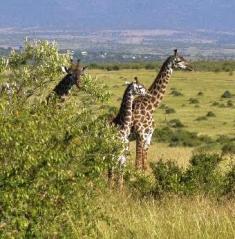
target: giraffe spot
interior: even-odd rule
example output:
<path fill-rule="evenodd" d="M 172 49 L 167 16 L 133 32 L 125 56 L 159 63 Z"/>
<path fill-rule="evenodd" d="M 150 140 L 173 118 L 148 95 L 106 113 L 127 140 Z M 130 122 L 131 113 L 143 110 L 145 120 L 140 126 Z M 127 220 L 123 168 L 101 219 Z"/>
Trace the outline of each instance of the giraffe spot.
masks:
<path fill-rule="evenodd" d="M 145 115 L 145 111 L 143 110 L 142 109 L 141 114 Z"/>

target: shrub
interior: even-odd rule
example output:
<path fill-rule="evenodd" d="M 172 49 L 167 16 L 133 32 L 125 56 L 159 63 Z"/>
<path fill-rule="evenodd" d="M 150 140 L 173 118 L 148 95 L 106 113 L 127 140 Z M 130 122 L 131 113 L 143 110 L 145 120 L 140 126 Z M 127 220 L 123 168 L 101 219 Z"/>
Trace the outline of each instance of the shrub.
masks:
<path fill-rule="evenodd" d="M 207 120 L 207 117 L 205 116 L 201 116 L 197 118 L 196 117 L 196 121 L 202 121 Z"/>
<path fill-rule="evenodd" d="M 8 62 L 6 58 L 2 57 L 0 57 L 0 74 L 6 70 L 7 68 Z"/>
<path fill-rule="evenodd" d="M 175 109 L 173 108 L 168 107 L 165 109 L 165 113 L 168 114 L 176 113 Z"/>
<path fill-rule="evenodd" d="M 210 105 L 215 106 L 219 106 L 219 103 L 215 101 L 216 102 L 214 102 Z"/>
<path fill-rule="evenodd" d="M 85 101 L 86 109 L 81 101 L 79 106 L 70 102 L 59 106 L 53 103 L 48 106 L 42 104 L 37 100 L 30 102 L 21 95 L 14 94 L 10 103 L 7 98 L 1 97 L 0 132 L 0 186 L 1 190 L 0 199 L 1 208 L 0 213 L 1 238 L 73 238 L 74 234 L 81 239 L 87 237 L 94 238 L 100 235 L 95 225 L 95 218 L 105 219 L 94 201 L 98 194 L 106 185 L 106 176 L 107 166 L 113 165 L 121 150 L 122 146 L 115 129 L 108 126 L 100 109 L 98 117 L 94 113 L 93 106 Z M 54 46 L 46 42 L 38 42 L 33 44 L 27 43 L 26 47 L 20 52 L 12 53 L 9 61 L 12 77 L 15 81 L 17 76 L 21 77 L 17 80 L 24 89 L 30 89 L 34 95 L 35 85 L 40 88 L 44 83 L 50 82 L 59 75 L 61 63 L 67 59 L 67 55 L 60 55 Z M 97 100 L 97 105 L 108 98 L 108 93 L 106 88 L 89 76 L 84 78 L 83 87 L 84 95 L 88 94 L 93 95 L 93 99 Z M 77 228 L 74 233 L 73 221 L 76 221 Z"/>
<path fill-rule="evenodd" d="M 176 96 L 182 96 L 184 95 L 180 92 L 176 90 L 172 90 L 171 93 L 171 95 Z"/>
<path fill-rule="evenodd" d="M 175 128 L 181 128 L 185 126 L 182 124 L 182 122 L 178 119 L 172 119 L 174 120 L 170 120 L 168 123 L 169 126 Z"/>
<path fill-rule="evenodd" d="M 195 98 L 190 98 L 189 101 L 190 104 L 198 104 L 199 102 L 199 100 Z"/>
<path fill-rule="evenodd" d="M 145 69 L 148 70 L 153 70 L 157 67 L 153 64 L 151 63 L 149 63 L 145 65 Z"/>
<path fill-rule="evenodd" d="M 218 165 L 222 159 L 219 155 L 215 154 L 214 155 L 208 154 L 198 154 L 194 155 L 190 161 L 190 165 L 185 171 L 172 162 L 167 162 L 165 163 L 161 160 L 155 163 L 152 163 L 151 166 L 155 179 L 155 186 L 153 189 L 153 194 L 156 196 L 161 196 L 167 193 L 171 193 L 180 195 L 183 194 L 199 194 L 197 193 L 210 194 L 216 196 L 220 196 L 223 191 L 224 179 L 222 175 L 218 170 Z M 234 187 L 234 171 L 227 177 L 227 191 L 231 191 L 231 188 Z"/>
<path fill-rule="evenodd" d="M 229 107 L 233 107 L 234 105 L 232 101 L 230 100 L 227 101 L 227 106 Z"/>
<path fill-rule="evenodd" d="M 216 117 L 216 115 L 211 111 L 209 111 L 206 116 L 209 117 Z"/>
<path fill-rule="evenodd" d="M 221 156 L 217 154 L 197 154 L 199 155 L 194 155 L 190 161 L 190 165 L 186 172 L 185 172 L 183 180 L 184 182 L 187 193 L 198 192 L 210 193 L 215 194 L 219 192 L 220 192 L 221 188 L 222 178 L 221 174 L 218 171 L 218 165 L 222 160 Z"/>
<path fill-rule="evenodd" d="M 231 95 L 230 91 L 226 90 L 222 95 L 221 97 L 224 98 L 231 98 L 232 97 L 232 93 Z"/>
<path fill-rule="evenodd" d="M 161 160 L 159 161 L 151 164 L 152 171 L 154 175 L 155 179 L 155 186 L 153 190 L 153 194 L 156 196 L 160 196 L 164 193 L 180 193 L 182 192 L 182 188 L 183 186 L 181 182 L 183 174 L 183 170 L 178 167 L 175 163 L 169 161 L 165 163 Z"/>
<path fill-rule="evenodd" d="M 235 154 L 235 142 L 228 142 L 230 143 L 226 143 L 222 148 L 222 153 L 225 154 Z"/>
<path fill-rule="evenodd" d="M 222 194 L 224 197 L 225 195 L 231 198 L 234 198 L 235 194 L 235 166 L 233 166 L 231 170 L 225 175 L 224 180 L 224 186 Z"/>
<path fill-rule="evenodd" d="M 197 133 L 187 131 L 182 129 L 174 130 L 168 127 L 165 127 L 161 129 L 157 128 L 154 132 L 153 137 L 154 140 L 158 142 L 162 142 L 169 143 L 170 146 L 185 146 L 192 147 L 201 145 L 206 143 L 207 144 L 212 142 L 212 140 L 210 137 L 206 136 L 198 136 Z"/>
<path fill-rule="evenodd" d="M 159 109 L 167 109 L 167 106 L 165 104 L 161 104 L 159 107 Z"/>

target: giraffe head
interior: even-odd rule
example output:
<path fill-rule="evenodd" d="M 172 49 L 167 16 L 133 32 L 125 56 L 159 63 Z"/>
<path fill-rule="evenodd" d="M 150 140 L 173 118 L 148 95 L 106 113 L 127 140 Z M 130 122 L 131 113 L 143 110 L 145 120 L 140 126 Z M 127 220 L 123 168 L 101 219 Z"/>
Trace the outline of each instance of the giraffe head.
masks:
<path fill-rule="evenodd" d="M 144 85 L 139 82 L 137 77 L 135 77 L 133 82 L 129 83 L 128 84 L 128 88 L 130 87 L 132 89 L 133 95 L 138 95 L 143 96 L 150 95 L 148 91 L 144 86 Z"/>
<path fill-rule="evenodd" d="M 83 68 L 80 64 L 80 60 L 79 58 L 75 64 L 73 61 L 73 59 L 71 59 L 71 63 L 69 68 L 65 67 L 62 67 L 62 71 L 68 74 L 76 77 L 78 76 L 82 76 L 86 73 L 85 72 L 88 67 L 89 66 L 84 66 Z"/>
<path fill-rule="evenodd" d="M 174 55 L 170 56 L 170 60 L 172 61 L 172 65 L 173 69 L 181 69 L 190 70 L 191 72 L 192 68 L 192 67 L 190 63 L 182 56 L 178 54 L 177 49 L 174 50 Z"/>
<path fill-rule="evenodd" d="M 77 82 L 77 86 L 80 87 L 79 84 L 80 86 L 80 78 L 85 75 L 85 72 L 88 67 L 89 66 L 84 66 L 84 67 L 80 65 L 80 61 L 79 58 L 75 64 L 73 61 L 73 59 L 71 59 L 71 64 L 69 68 L 65 67 L 62 67 L 62 71 L 66 73 L 67 73 L 67 75 L 71 80 L 75 80 Z"/>

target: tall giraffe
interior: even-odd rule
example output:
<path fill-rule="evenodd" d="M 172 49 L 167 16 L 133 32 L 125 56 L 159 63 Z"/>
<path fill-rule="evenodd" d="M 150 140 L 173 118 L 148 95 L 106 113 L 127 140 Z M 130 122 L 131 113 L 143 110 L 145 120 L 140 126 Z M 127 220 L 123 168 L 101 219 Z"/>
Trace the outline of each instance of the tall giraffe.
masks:
<path fill-rule="evenodd" d="M 172 74 L 174 69 L 184 69 L 193 70 L 189 63 L 181 56 L 177 52 L 176 48 L 173 55 L 168 57 L 162 66 L 159 73 L 156 77 L 149 89 L 150 96 L 140 96 L 135 99 L 133 103 L 132 126 L 132 131 L 136 136 L 136 168 L 146 170 L 147 151 L 150 145 L 152 136 L 154 129 L 154 122 L 153 115 L 154 111 L 159 105 L 162 100 L 166 90 L 167 85 Z"/>
<path fill-rule="evenodd" d="M 137 77 L 135 77 L 135 81 L 131 83 L 129 83 L 124 93 L 123 97 L 119 111 L 117 115 L 113 120 L 112 123 L 113 123 L 115 127 L 117 127 L 120 139 L 123 143 L 124 145 L 122 153 L 118 158 L 118 162 L 120 169 L 121 170 L 126 161 L 126 153 L 128 150 L 129 143 L 129 139 L 128 139 L 131 131 L 132 115 L 132 106 L 134 98 L 136 95 L 143 96 L 149 95 L 148 91 L 147 91 L 143 85 L 139 83 Z M 109 183 L 112 184 L 113 178 L 113 168 L 110 168 L 108 173 Z M 123 175 L 124 174 L 120 173 L 118 183 L 121 188 L 123 184 Z"/>
<path fill-rule="evenodd" d="M 67 97 L 70 92 L 70 91 L 74 84 L 75 85 L 76 85 L 79 90 L 80 88 L 81 77 L 84 75 L 87 66 L 83 67 L 80 65 L 80 59 L 79 61 L 78 59 L 76 64 L 73 63 L 73 60 L 71 60 L 71 64 L 69 68 L 65 67 L 62 68 L 65 73 L 67 73 L 65 77 L 57 84 L 47 98 L 47 104 L 52 95 L 56 95 L 58 97 L 63 100 Z"/>

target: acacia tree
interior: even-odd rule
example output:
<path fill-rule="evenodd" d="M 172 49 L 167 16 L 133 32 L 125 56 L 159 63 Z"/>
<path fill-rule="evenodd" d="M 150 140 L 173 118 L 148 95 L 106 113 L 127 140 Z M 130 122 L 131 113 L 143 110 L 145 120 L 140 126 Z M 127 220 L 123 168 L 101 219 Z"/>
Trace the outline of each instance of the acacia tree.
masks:
<path fill-rule="evenodd" d="M 75 100 L 61 107 L 54 105 L 47 106 L 38 100 L 29 103 L 28 96 L 44 95 L 40 92 L 54 81 L 61 77 L 60 65 L 66 65 L 71 57 L 70 53 L 61 54 L 54 43 L 41 41 L 33 42 L 26 41 L 24 48 L 17 52 L 13 51 L 9 56 L 7 69 L 8 73 L 5 82 L 11 84 L 15 83 L 18 89 L 11 93 L 10 101 L 7 92 L 1 94 L 0 109 L 0 187 L 1 191 L 0 198 L 0 235 L 4 238 L 54 238 L 58 236 L 72 238 L 74 233 L 71 220 L 75 220 L 79 229 L 76 230 L 76 235 L 81 237 L 85 235 L 89 235 L 94 237 L 98 235 L 93 223 L 96 217 L 103 219 L 94 203 L 94 199 L 98 191 L 102 189 L 105 184 L 106 167 L 119 153 L 121 146 L 118 142 L 115 129 L 108 127 L 102 111 L 95 113 L 92 105 L 79 103 L 79 108 Z M 83 80 L 83 96 L 92 95 L 92 99 L 96 100 L 96 104 L 100 109 L 101 103 L 107 101 L 109 94 L 104 84 L 100 84 L 98 80 L 88 75 Z"/>

